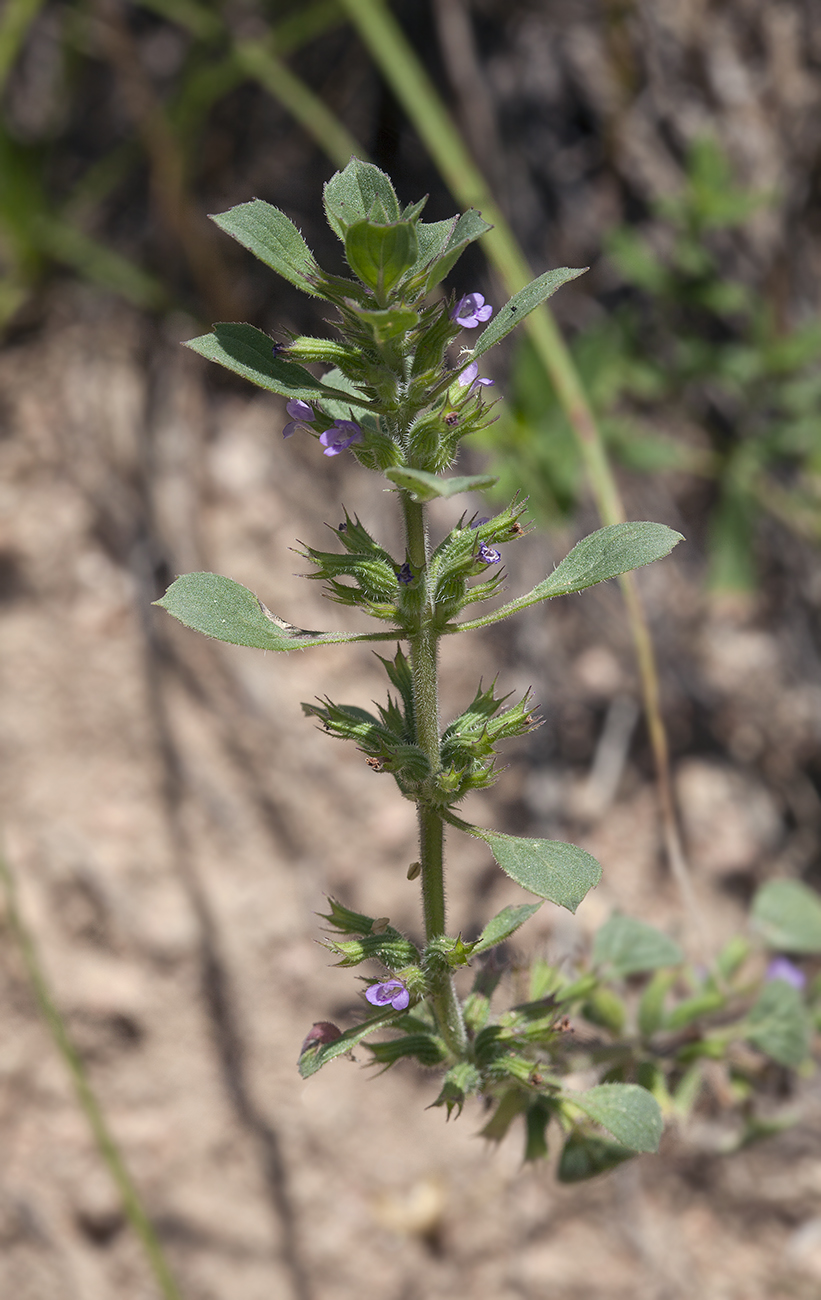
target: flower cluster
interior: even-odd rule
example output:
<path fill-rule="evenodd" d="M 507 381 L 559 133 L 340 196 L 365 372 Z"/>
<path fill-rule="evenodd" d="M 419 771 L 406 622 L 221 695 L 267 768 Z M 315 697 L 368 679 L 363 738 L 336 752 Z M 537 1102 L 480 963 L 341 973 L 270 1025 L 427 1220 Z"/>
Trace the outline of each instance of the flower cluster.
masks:
<path fill-rule="evenodd" d="M 362 440 L 362 428 L 352 420 L 339 419 L 319 434 L 319 441 L 324 449 L 324 455 L 331 457 L 336 456 L 354 444 Z M 283 438 L 287 439 L 300 429 L 310 432 L 314 432 L 313 426 L 319 417 L 312 405 L 300 399 L 292 399 L 286 403 L 286 412 L 294 418 L 283 428 Z"/>

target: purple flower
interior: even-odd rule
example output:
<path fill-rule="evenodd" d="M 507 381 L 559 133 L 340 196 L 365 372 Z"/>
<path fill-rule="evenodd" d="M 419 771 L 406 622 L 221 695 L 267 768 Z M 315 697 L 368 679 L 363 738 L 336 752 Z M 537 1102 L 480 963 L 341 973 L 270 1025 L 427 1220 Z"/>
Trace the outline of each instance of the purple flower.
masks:
<path fill-rule="evenodd" d="M 495 381 L 485 377 L 481 377 L 477 378 L 478 372 L 478 362 L 474 361 L 461 373 L 457 381 L 460 386 L 465 387 L 469 386 L 469 395 L 482 386 L 492 386 Z"/>
<path fill-rule="evenodd" d="M 480 546 L 477 555 L 477 560 L 487 565 L 498 564 L 502 559 L 500 551 L 483 543 Z"/>
<path fill-rule="evenodd" d="M 483 294 L 475 292 L 464 295 L 456 304 L 451 315 L 461 327 L 471 329 L 490 319 L 493 309 L 491 305 L 486 303 Z"/>
<path fill-rule="evenodd" d="M 397 579 L 399 583 L 405 585 L 410 584 L 413 580 L 413 574 L 410 566 L 407 562 L 402 565 L 397 574 Z"/>
<path fill-rule="evenodd" d="M 330 428 L 321 434 L 319 440 L 325 449 L 324 456 L 336 456 L 362 438 L 362 432 L 360 426 L 353 421 L 343 420 L 337 420 Z"/>
<path fill-rule="evenodd" d="M 772 960 L 766 970 L 765 977 L 766 981 L 783 980 L 797 990 L 802 990 L 806 984 L 806 977 L 803 971 L 785 957 L 777 957 Z"/>
<path fill-rule="evenodd" d="M 366 999 L 373 1005 L 379 1007 L 389 1004 L 396 1010 L 405 1010 L 409 1004 L 409 992 L 403 983 L 397 979 L 393 979 L 370 986 L 365 993 Z"/>
<path fill-rule="evenodd" d="M 296 432 L 298 428 L 310 426 L 316 420 L 316 414 L 311 405 L 300 399 L 290 399 L 286 405 L 286 412 L 293 417 L 283 430 L 283 438 L 289 438 Z"/>

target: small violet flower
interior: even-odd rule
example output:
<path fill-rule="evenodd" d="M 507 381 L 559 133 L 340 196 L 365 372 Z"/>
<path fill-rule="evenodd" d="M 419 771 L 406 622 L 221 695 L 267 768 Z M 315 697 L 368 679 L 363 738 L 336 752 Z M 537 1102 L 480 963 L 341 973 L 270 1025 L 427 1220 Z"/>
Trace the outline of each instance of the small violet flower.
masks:
<path fill-rule="evenodd" d="M 806 977 L 803 971 L 785 957 L 777 957 L 772 960 L 766 970 L 765 979 L 769 981 L 781 979 L 799 991 L 806 986 Z"/>
<path fill-rule="evenodd" d="M 347 449 L 354 443 L 362 440 L 362 432 L 360 426 L 353 421 L 343 420 L 337 420 L 330 428 L 321 434 L 319 440 L 325 449 L 324 456 L 335 456 Z"/>
<path fill-rule="evenodd" d="M 477 559 L 481 562 L 487 565 L 498 564 L 502 558 L 499 550 L 488 546 L 485 544 L 481 544 L 477 554 Z"/>
<path fill-rule="evenodd" d="M 491 305 L 486 303 L 483 294 L 475 292 L 464 295 L 456 304 L 451 315 L 461 327 L 471 329 L 490 319 L 493 309 Z"/>
<path fill-rule="evenodd" d="M 500 551 L 487 545 L 486 543 L 481 543 L 477 553 L 477 560 L 482 563 L 489 565 L 495 564 L 501 562 L 502 557 Z M 490 521 L 489 517 L 482 517 L 472 522 L 470 526 L 473 530 Z"/>
<path fill-rule="evenodd" d="M 366 999 L 373 1005 L 379 1007 L 389 1004 L 396 1010 L 405 1010 L 409 1004 L 409 991 L 402 982 L 397 979 L 393 979 L 370 986 L 365 993 Z"/>
<path fill-rule="evenodd" d="M 402 565 L 397 574 L 397 579 L 400 584 L 407 585 L 413 581 L 413 574 L 409 563 L 407 562 Z"/>
<path fill-rule="evenodd" d="M 495 381 L 485 377 L 477 377 L 478 373 L 478 362 L 474 361 L 462 372 L 458 378 L 458 385 L 466 388 L 469 384 L 469 395 L 473 393 L 476 389 L 482 386 L 492 386 Z"/>
<path fill-rule="evenodd" d="M 290 438 L 299 428 L 309 426 L 316 420 L 316 414 L 311 405 L 300 399 L 292 399 L 286 403 L 286 412 L 293 417 L 283 430 L 283 438 Z"/>

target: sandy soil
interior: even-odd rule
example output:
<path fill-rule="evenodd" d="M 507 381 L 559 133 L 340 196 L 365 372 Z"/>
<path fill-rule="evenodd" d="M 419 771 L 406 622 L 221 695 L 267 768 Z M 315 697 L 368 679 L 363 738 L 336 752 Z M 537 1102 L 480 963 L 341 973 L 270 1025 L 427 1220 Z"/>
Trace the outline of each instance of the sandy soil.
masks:
<path fill-rule="evenodd" d="M 304 1084 L 294 1066 L 302 1037 L 315 1018 L 351 1023 L 360 1003 L 353 974 L 333 969 L 316 941 L 325 892 L 418 934 L 418 896 L 404 874 L 414 855 L 414 814 L 389 781 L 305 721 L 298 704 L 321 693 L 364 704 L 382 689 L 375 659 L 363 647 L 324 648 L 282 659 L 205 642 L 149 607 L 173 573 L 209 566 L 248 584 L 276 611 L 303 626 L 355 625 L 299 578 L 293 538 L 319 544 L 341 501 L 391 536 L 388 498 L 345 458 L 328 463 L 307 440 L 281 445 L 279 403 L 229 386 L 208 389 L 201 365 L 175 345 L 187 322 L 156 339 L 144 323 L 78 292 L 58 300 L 44 335 L 15 343 L 0 360 L 1 793 L 6 850 L 53 989 L 189 1300 L 437 1300 L 444 1297 L 750 1300 L 816 1296 L 821 1279 L 821 1095 L 812 1079 L 782 1102 L 800 1122 L 779 1139 L 726 1158 L 720 1070 L 692 1127 L 667 1134 L 662 1156 L 639 1160 L 587 1186 L 560 1187 L 550 1166 L 522 1169 L 518 1137 L 494 1151 L 477 1139 L 478 1107 L 447 1126 L 425 1074 L 403 1067 L 377 1079 L 344 1059 Z M 697 543 L 641 578 L 662 658 L 683 815 L 710 950 L 743 921 L 741 901 L 764 874 L 799 872 L 818 852 L 819 801 L 803 770 L 821 735 L 821 688 L 816 659 L 790 617 L 720 617 L 702 604 Z M 515 630 L 445 649 L 446 706 L 461 703 L 482 673 L 515 690 L 533 681 L 547 721 L 531 742 L 514 747 L 503 782 L 474 808 L 487 825 L 576 838 L 602 860 L 606 879 L 572 919 L 547 905 L 522 936 L 521 952 L 568 953 L 618 905 L 691 941 L 660 859 L 654 799 L 640 725 L 610 803 L 599 757 L 606 718 L 630 740 L 634 676 L 616 588 L 609 587 L 526 618 Z M 0 1295 L 11 1300 L 145 1300 L 157 1294 L 33 1000 L 6 924 L 0 960 L 3 1032 L 0 1038 Z M 476 843 L 453 843 L 451 913 L 467 934 L 517 893 Z M 510 555 L 511 586 L 542 576 L 575 539 L 534 535 Z M 632 515 L 686 523 L 690 486 L 672 481 L 657 492 L 630 484 Z M 811 606 L 821 595 L 802 552 L 793 568 Z"/>

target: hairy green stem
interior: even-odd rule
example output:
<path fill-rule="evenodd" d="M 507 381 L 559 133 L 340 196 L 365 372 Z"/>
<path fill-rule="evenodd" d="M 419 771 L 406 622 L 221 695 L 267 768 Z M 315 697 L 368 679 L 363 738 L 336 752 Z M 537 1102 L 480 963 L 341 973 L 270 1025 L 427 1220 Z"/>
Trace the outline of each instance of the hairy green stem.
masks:
<path fill-rule="evenodd" d="M 15 883 L 9 865 L 0 853 L 0 877 L 5 893 L 10 926 L 18 945 L 41 1013 L 53 1040 L 70 1074 L 78 1101 L 85 1115 L 96 1143 L 119 1193 L 125 1215 L 140 1241 L 163 1300 L 182 1300 L 181 1293 L 116 1142 L 109 1129 L 99 1103 L 92 1089 L 81 1058 L 69 1035 L 62 1017 L 55 1003 L 32 937 L 21 917 L 17 903 Z"/>
<path fill-rule="evenodd" d="M 438 693 L 437 636 L 432 623 L 432 593 L 428 591 L 427 555 L 428 549 L 424 506 L 411 500 L 409 493 L 402 492 L 408 559 L 414 570 L 418 572 L 425 592 L 417 629 L 410 638 L 410 650 L 417 742 L 427 755 L 433 776 L 440 768 L 440 731 Z M 441 814 L 422 799 L 418 804 L 422 896 L 426 937 L 427 941 L 445 934 L 444 845 L 444 828 Z M 433 978 L 433 1003 L 441 1033 L 452 1052 L 458 1057 L 464 1057 L 467 1047 L 467 1038 L 460 1003 L 449 971 L 443 970 Z"/>

